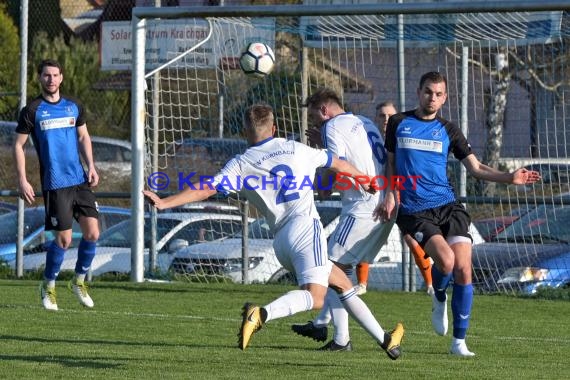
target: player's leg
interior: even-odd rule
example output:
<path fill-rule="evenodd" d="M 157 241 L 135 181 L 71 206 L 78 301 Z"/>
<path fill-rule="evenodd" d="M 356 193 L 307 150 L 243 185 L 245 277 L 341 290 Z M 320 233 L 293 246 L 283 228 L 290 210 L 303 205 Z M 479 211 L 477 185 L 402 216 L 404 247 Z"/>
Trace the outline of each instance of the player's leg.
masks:
<path fill-rule="evenodd" d="M 322 307 L 327 290 L 327 286 L 315 283 L 304 283 L 299 290 L 292 290 L 283 295 L 266 305 L 262 307 L 247 303 L 244 307 L 242 315 L 243 319 L 239 342 L 238 343 L 242 351 L 246 348 L 253 333 L 257 331 L 266 323 L 272 320 L 290 316 L 300 312 L 307 311 L 317 308 Z M 329 271 L 324 266 L 316 267 L 312 270 L 304 273 L 312 277 L 321 277 Z M 327 267 L 332 267 L 332 264 Z M 312 274 L 307 273 L 312 271 Z"/>
<path fill-rule="evenodd" d="M 434 261 L 434 265 L 432 265 L 432 278 L 434 290 L 434 294 L 432 300 L 432 325 L 435 332 L 439 335 L 446 335 L 448 330 L 447 303 L 447 296 L 446 291 L 452 277 L 454 261 L 454 253 L 445 240 L 442 235 L 433 235 L 425 245 L 424 249 Z"/>
<path fill-rule="evenodd" d="M 74 215 L 79 222 L 82 233 L 82 238 L 78 246 L 78 253 L 75 268 L 75 277 L 68 285 L 80 303 L 85 306 L 90 308 L 94 306 L 94 303 L 88 292 L 87 284 L 85 282 L 85 278 L 95 256 L 96 250 L 96 244 L 99 237 L 98 206 L 94 194 L 85 184 L 77 187 L 75 194 L 74 211 Z"/>
<path fill-rule="evenodd" d="M 372 262 L 387 240 L 394 223 L 378 223 L 369 218 L 356 218 L 349 216 L 344 219 L 349 222 L 350 229 L 340 223 L 342 234 L 338 234 L 343 238 L 339 239 L 335 239 L 329 247 L 329 256 L 334 263 L 345 273 L 349 280 L 352 274 L 353 266 L 360 262 Z M 348 314 L 344 307 L 343 303 L 338 299 L 331 297 L 330 307 L 334 325 L 334 335 L 332 343 L 334 347 L 346 347 L 350 342 Z"/>
<path fill-rule="evenodd" d="M 472 274 L 472 239 L 469 233 L 470 218 L 462 204 L 458 202 L 452 206 L 452 212 L 446 214 L 449 216 L 445 227 L 448 231 L 447 242 L 454 251 L 454 264 L 453 271 L 454 281 L 451 304 L 453 316 L 453 339 L 450 352 L 455 355 L 462 356 L 475 356 L 473 352 L 469 351 L 465 343 L 465 337 L 469 325 L 473 299 Z"/>
<path fill-rule="evenodd" d="M 325 300 L 326 307 L 330 310 L 330 314 L 334 325 L 334 330 L 333 339 L 321 348 L 321 350 L 336 351 L 352 351 L 352 345 L 350 341 L 349 326 L 349 315 L 341 302 L 338 293 L 331 287 L 329 286 Z M 352 270 L 351 266 L 344 267 L 340 265 L 336 264 L 346 273 Z M 314 338 L 314 334 L 319 331 L 318 327 L 315 327 L 312 332 Z"/>
<path fill-rule="evenodd" d="M 281 264 L 287 269 L 295 273 L 300 289 L 291 291 L 262 307 L 249 304 L 244 305 L 243 319 L 239 342 L 239 347 L 245 350 L 253 333 L 261 328 L 263 324 L 275 319 L 286 317 L 304 311 L 323 308 L 325 295 L 327 291 L 329 274 L 333 265 L 326 257 L 326 240 L 322 231 L 322 225 L 318 219 L 303 217 L 298 217 L 276 232 L 273 244 L 276 255 Z"/>
<path fill-rule="evenodd" d="M 433 295 L 432 277 L 431 270 L 432 265 L 430 258 L 426 256 L 425 252 L 417 242 L 409 234 L 405 234 L 404 239 L 412 254 L 414 258 L 416 264 L 423 278 L 429 295 Z"/>
<path fill-rule="evenodd" d="M 339 296 L 340 301 L 347 312 L 353 318 L 368 332 L 387 353 L 390 358 L 394 360 L 401 355 L 400 346 L 404 331 L 402 324 L 398 323 L 395 329 L 389 333 L 385 332 L 373 315 L 367 305 L 359 298 L 354 289 L 350 280 L 346 275 L 336 264 L 332 269 L 329 279 L 329 286 L 333 288 Z"/>
<path fill-rule="evenodd" d="M 453 317 L 453 338 L 450 352 L 455 355 L 462 356 L 474 356 L 475 354 L 468 349 L 465 340 L 470 321 L 473 299 L 471 252 L 471 242 L 468 238 L 462 237 L 453 237 L 448 241 L 459 241 L 451 245 L 456 257 L 454 272 L 454 281 L 451 301 L 451 305 Z"/>
<path fill-rule="evenodd" d="M 332 318 L 331 309 L 331 297 L 338 297 L 335 292 L 328 288 L 324 301 L 324 305 L 320 310 L 318 314 L 314 319 L 307 322 L 306 323 L 294 324 L 291 327 L 294 332 L 302 336 L 307 337 L 319 342 L 325 342 L 328 336 L 328 325 Z"/>
<path fill-rule="evenodd" d="M 72 211 L 71 198 L 68 193 L 69 188 L 44 192 L 44 201 L 46 217 L 45 225 L 45 229 L 49 231 L 54 231 L 55 238 L 47 248 L 44 275 L 44 279 L 40 286 L 40 296 L 42 301 L 42 305 L 48 310 L 58 310 L 55 286 L 57 277 L 60 271 L 66 250 L 70 246 L 72 239 Z"/>
<path fill-rule="evenodd" d="M 445 221 L 445 216 L 449 214 L 449 208 L 453 205 L 447 205 L 440 208 L 430 210 L 411 215 L 398 215 L 397 222 L 400 229 L 404 234 L 408 234 L 412 236 L 434 262 L 432 266 L 432 282 L 434 289 L 434 294 L 432 297 L 432 325 L 435 332 L 439 335 L 446 335 L 448 327 L 447 310 L 447 298 L 446 291 L 453 274 L 454 258 L 454 252 L 449 246 L 444 237 L 440 227 Z"/>
<path fill-rule="evenodd" d="M 61 246 L 66 246 L 66 241 L 71 241 L 72 230 L 67 230 L 63 231 L 55 231 L 55 239 L 50 244 L 47 249 L 45 266 L 44 271 L 44 279 L 40 285 L 40 297 L 44 308 L 48 310 L 58 310 L 56 295 L 56 280 L 62 264 L 66 250 L 66 249 Z"/>
<path fill-rule="evenodd" d="M 361 262 L 356 265 L 356 272 L 357 284 L 358 288 L 357 291 L 358 295 L 362 295 L 366 293 L 367 289 L 369 270 L 369 263 L 365 262 Z"/>
<path fill-rule="evenodd" d="M 329 244 L 327 244 L 329 257 L 333 260 L 344 255 L 349 248 L 357 241 L 365 237 L 365 233 L 358 234 L 358 228 L 354 228 L 360 220 L 351 215 L 342 215 L 337 226 L 331 236 Z M 325 298 L 325 304 L 315 319 L 303 324 L 293 324 L 292 329 L 295 333 L 318 341 L 322 341 L 326 340 L 328 333 L 327 326 L 332 318 L 332 311 L 330 303 L 331 299 L 336 305 L 341 304 L 335 292 L 329 292 Z M 347 327 L 343 331 L 339 331 L 335 325 L 335 334 L 348 338 L 340 341 L 349 341 L 348 322 L 348 314 L 346 317 L 346 323 L 340 322 L 340 315 L 337 314 L 336 322 L 340 324 L 338 327 L 342 329 L 342 325 Z M 346 346 L 345 342 L 342 347 Z"/>

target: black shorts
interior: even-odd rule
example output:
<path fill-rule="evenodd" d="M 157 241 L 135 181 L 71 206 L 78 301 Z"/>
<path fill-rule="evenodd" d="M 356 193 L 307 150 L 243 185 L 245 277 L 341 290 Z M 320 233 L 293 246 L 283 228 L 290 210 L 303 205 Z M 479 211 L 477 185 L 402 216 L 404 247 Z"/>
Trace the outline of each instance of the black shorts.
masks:
<path fill-rule="evenodd" d="M 452 236 L 463 236 L 473 240 L 469 232 L 469 227 L 471 222 L 471 218 L 461 203 L 457 201 L 456 202 L 445 205 L 438 208 L 425 210 L 415 214 L 407 215 L 399 214 L 397 218 L 397 224 L 403 234 L 410 234 L 420 245 L 423 248 L 426 242 L 434 235 L 441 235 L 445 238 Z"/>
<path fill-rule="evenodd" d="M 43 191 L 46 214 L 45 229 L 50 230 L 62 231 L 72 229 L 73 218 L 77 220 L 82 216 L 98 218 L 98 205 L 94 194 L 86 183 L 78 185 L 54 190 Z"/>

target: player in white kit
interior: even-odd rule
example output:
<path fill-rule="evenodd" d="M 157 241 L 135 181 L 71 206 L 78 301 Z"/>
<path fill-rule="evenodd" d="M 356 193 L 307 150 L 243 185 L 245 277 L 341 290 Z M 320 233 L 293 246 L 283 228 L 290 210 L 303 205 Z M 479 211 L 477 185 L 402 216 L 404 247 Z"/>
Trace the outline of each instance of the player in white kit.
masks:
<path fill-rule="evenodd" d="M 307 101 L 309 117 L 315 128 L 308 131 L 309 143 L 326 148 L 330 152 L 353 165 L 360 171 L 382 175 L 385 171 L 386 155 L 383 138 L 377 126 L 369 119 L 344 111 L 341 101 L 336 93 L 332 89 L 322 88 L 311 95 Z M 354 266 L 361 262 L 371 263 L 387 240 L 396 219 L 381 223 L 371 218 L 380 199 L 384 198 L 384 189 L 372 194 L 352 186 L 341 191 L 342 209 L 340 220 L 328 243 L 328 256 L 337 266 L 350 275 Z M 334 337 L 321 350 L 348 351 L 353 350 L 349 335 L 348 315 L 334 290 L 329 289 L 325 301 L 325 305 L 317 317 L 305 324 L 292 325 L 292 330 L 301 335 L 320 341 L 327 340 L 327 325 L 332 318 L 334 325 Z M 390 186 L 384 177 L 379 177 L 378 186 L 381 190 Z M 320 195 L 326 196 L 328 191 L 320 191 Z M 330 177 L 326 172 L 325 177 Z"/>
<path fill-rule="evenodd" d="M 336 290 L 344 307 L 387 353 L 394 360 L 400 356 L 400 344 L 404 331 L 400 322 L 391 333 L 386 333 L 378 323 L 365 303 L 358 297 L 345 273 L 327 259 L 327 246 L 321 223 L 314 203 L 313 184 L 316 168 L 328 167 L 337 172 L 341 172 L 360 179 L 366 189 L 370 180 L 366 174 L 355 169 L 352 165 L 335 157 L 327 151 L 311 148 L 303 144 L 274 137 L 275 127 L 272 107 L 260 104 L 247 109 L 244 116 L 244 130 L 250 146 L 246 152 L 231 159 L 214 178 L 212 185 L 193 189 L 189 187 L 174 195 L 162 199 L 152 192 L 144 191 L 146 198 L 159 209 L 169 208 L 191 202 L 203 200 L 217 193 L 238 192 L 252 203 L 266 218 L 275 235 L 273 247 L 279 260 L 284 267 L 295 274 L 301 289 L 290 291 L 262 308 L 246 302 L 243 309 L 243 319 L 239 337 L 239 346 L 243 350 L 248 346 L 251 336 L 270 320 L 289 316 L 299 312 L 322 308 L 328 285 Z"/>

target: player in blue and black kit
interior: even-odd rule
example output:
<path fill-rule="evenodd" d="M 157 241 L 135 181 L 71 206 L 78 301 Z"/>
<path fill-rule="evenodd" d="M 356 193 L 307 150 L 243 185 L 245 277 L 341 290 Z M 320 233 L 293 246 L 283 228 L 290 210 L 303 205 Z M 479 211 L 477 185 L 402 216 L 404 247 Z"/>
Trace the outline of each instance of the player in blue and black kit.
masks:
<path fill-rule="evenodd" d="M 74 218 L 79 222 L 83 236 L 78 248 L 78 258 L 75 269 L 76 275 L 69 285 L 81 304 L 87 307 L 93 307 L 94 303 L 87 291 L 85 277 L 95 255 L 96 242 L 99 237 L 98 212 L 97 202 L 91 188 L 98 184 L 99 179 L 93 160 L 91 141 L 86 125 L 84 110 L 77 100 L 60 95 L 59 89 L 63 79 L 62 65 L 53 60 L 44 60 L 39 64 L 37 72 L 42 94 L 34 99 L 20 111 L 14 146 L 14 154 L 18 176 L 20 197 L 31 205 L 35 199 L 35 191 L 26 178 L 24 146 L 30 135 L 39 158 L 41 182 L 46 215 L 46 230 L 54 230 L 55 238 L 48 248 L 43 282 L 40 287 L 42 305 L 49 310 L 58 310 L 56 299 L 55 284 L 66 249 L 70 246 L 72 239 L 72 223 Z M 82 156 L 87 167 L 87 174 L 83 168 L 80 155 Z"/>
<path fill-rule="evenodd" d="M 436 115 L 447 99 L 447 83 L 445 77 L 437 72 L 428 72 L 422 76 L 418 89 L 419 107 L 414 110 L 394 115 L 388 121 L 385 144 L 388 158 L 386 169 L 387 179 L 395 175 L 402 176 L 405 180 L 400 188 L 400 204 L 397 220 L 397 224 L 404 234 L 410 234 L 433 260 L 432 277 L 434 290 L 432 316 L 432 325 L 437 334 L 446 335 L 448 326 L 446 290 L 453 276 L 453 287 L 451 304 L 453 315 L 453 338 L 450 353 L 459 356 L 474 356 L 465 343 L 465 338 L 469 323 L 473 299 L 471 254 L 472 250 L 472 239 L 468 231 L 470 218 L 464 207 L 457 199 L 447 176 L 447 162 L 449 152 L 459 159 L 470 174 L 479 179 L 496 182 L 519 184 L 531 184 L 541 179 L 538 172 L 519 169 L 512 173 L 501 172 L 479 162 L 462 132 L 456 125 Z M 396 199 L 394 192 L 389 192 L 375 210 L 375 217 L 383 219 L 392 217 L 395 210 Z"/>

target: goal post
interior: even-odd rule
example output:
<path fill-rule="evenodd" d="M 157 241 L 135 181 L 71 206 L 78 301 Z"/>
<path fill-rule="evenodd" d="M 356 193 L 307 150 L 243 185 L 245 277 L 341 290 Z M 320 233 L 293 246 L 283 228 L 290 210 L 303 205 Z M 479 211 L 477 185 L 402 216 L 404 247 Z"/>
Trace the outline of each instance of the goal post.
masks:
<path fill-rule="evenodd" d="M 132 127 L 133 163 L 132 190 L 132 281 L 142 282 L 148 269 L 145 242 L 145 207 L 142 195 L 151 175 L 162 173 L 171 183 L 158 191 L 165 193 L 177 192 L 191 179 L 214 174 L 230 157 L 228 145 L 239 146 L 243 109 L 256 102 L 267 102 L 275 108 L 277 127 L 276 136 L 304 141 L 307 122 L 303 103 L 310 92 L 321 86 L 331 87 L 339 93 L 348 111 L 375 119 L 376 105 L 383 101 L 404 101 L 409 110 L 417 103 L 416 90 L 421 73 L 440 70 L 448 78 L 448 99 L 440 115 L 461 125 L 479 159 L 491 166 L 512 170 L 523 165 L 546 164 L 557 180 L 529 188 L 501 185 L 490 187 L 464 176 L 457 162 L 449 161 L 455 188 L 474 219 L 506 220 L 516 210 L 539 204 L 551 204 L 570 190 L 570 160 L 567 149 L 570 96 L 567 74 L 570 61 L 568 21 L 563 21 L 563 11 L 570 11 L 570 3 L 561 0 L 504 2 L 477 1 L 357 4 L 337 3 L 317 4 L 307 0 L 305 5 L 133 8 L 132 29 Z M 215 242 L 202 248 L 211 256 L 211 274 L 198 253 L 190 246 L 185 260 L 189 269 L 201 268 L 200 276 L 185 276 L 192 281 L 214 281 L 218 279 L 268 281 L 281 273 L 278 265 L 255 253 L 264 249 L 266 243 L 254 236 L 247 244 L 249 255 L 239 265 L 250 268 L 250 274 L 232 278 L 225 271 L 235 263 L 216 249 Z M 400 240 L 393 240 L 378 254 L 370 279 L 381 288 L 413 290 L 423 284 L 412 260 L 402 248 Z M 275 51 L 276 67 L 270 75 L 261 79 L 243 74 L 237 62 L 241 50 L 252 41 L 265 42 Z M 170 262 L 178 255 L 162 251 L 156 255 L 171 255 Z M 255 272 L 267 263 L 263 273 Z M 397 65 L 403 57 L 403 68 Z"/>

